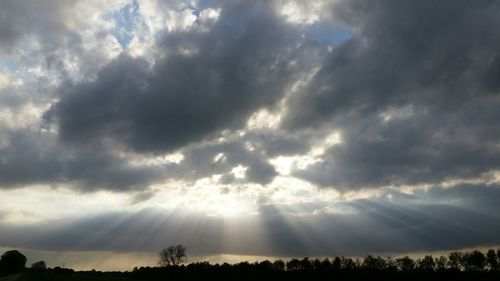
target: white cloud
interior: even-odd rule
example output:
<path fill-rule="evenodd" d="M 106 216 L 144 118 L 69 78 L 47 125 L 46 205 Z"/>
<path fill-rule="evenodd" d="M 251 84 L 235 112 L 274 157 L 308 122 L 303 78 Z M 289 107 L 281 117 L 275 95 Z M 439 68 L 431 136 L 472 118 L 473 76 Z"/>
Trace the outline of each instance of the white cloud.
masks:
<path fill-rule="evenodd" d="M 246 167 L 242 165 L 238 165 L 231 170 L 231 174 L 233 174 L 236 179 L 244 179 L 246 176 L 246 174 L 248 167 Z"/>
<path fill-rule="evenodd" d="M 308 25 L 314 24 L 323 18 L 325 13 L 328 11 L 327 7 L 331 1 L 311 1 L 289 0 L 281 0 L 276 2 L 276 9 L 280 15 L 284 17 L 288 22 L 293 24 Z"/>

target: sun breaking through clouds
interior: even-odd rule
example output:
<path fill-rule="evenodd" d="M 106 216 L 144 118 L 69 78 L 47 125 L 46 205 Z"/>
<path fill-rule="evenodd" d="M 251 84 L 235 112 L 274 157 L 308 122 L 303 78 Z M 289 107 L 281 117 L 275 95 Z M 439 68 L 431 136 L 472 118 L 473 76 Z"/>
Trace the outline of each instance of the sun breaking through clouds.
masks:
<path fill-rule="evenodd" d="M 214 1 L 210 0 L 168 1 L 57 1 L 3 0 L 0 6 L 0 247 L 25 249 L 37 255 L 50 252 L 49 265 L 55 266 L 63 255 L 77 268 L 97 266 L 78 253 L 102 255 L 120 252 L 121 257 L 98 264 L 108 270 L 127 265 L 130 253 L 141 253 L 144 265 L 165 245 L 183 243 L 192 256 L 225 260 L 231 256 L 313 256 L 387 254 L 440 251 L 500 244 L 500 30 L 500 5 L 495 1 L 386 1 L 336 0 Z"/>

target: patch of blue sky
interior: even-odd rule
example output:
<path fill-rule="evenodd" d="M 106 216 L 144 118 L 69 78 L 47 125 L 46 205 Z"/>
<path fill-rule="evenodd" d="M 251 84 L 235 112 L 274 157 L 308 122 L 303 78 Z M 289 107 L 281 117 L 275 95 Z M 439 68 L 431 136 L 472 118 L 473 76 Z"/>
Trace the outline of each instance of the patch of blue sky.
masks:
<path fill-rule="evenodd" d="M 126 5 L 118 11 L 109 13 L 104 15 L 104 19 L 108 20 L 112 20 L 115 22 L 115 26 L 112 32 L 113 35 L 124 49 L 130 43 L 134 36 L 134 28 L 136 24 L 140 21 L 141 17 L 139 11 L 139 4 L 137 0 L 133 0 L 132 2 Z"/>
<path fill-rule="evenodd" d="M 343 27 L 335 25 L 333 23 L 325 21 L 320 21 L 313 24 L 305 30 L 305 37 L 310 40 L 316 41 L 329 44 L 337 45 L 349 39 L 352 35 L 351 31 Z"/>
<path fill-rule="evenodd" d="M 22 59 L 15 58 L 9 59 L 8 58 L 0 60 L 0 72 L 7 74 L 27 82 L 30 81 L 34 81 L 38 80 L 38 76 L 30 72 L 30 69 L 38 66 L 44 64 L 40 57 L 36 56 L 31 57 L 25 57 Z"/>
<path fill-rule="evenodd" d="M 0 71 L 5 72 L 15 72 L 15 71 L 19 70 L 20 66 L 19 61 L 16 59 L 4 59 L 0 60 Z"/>

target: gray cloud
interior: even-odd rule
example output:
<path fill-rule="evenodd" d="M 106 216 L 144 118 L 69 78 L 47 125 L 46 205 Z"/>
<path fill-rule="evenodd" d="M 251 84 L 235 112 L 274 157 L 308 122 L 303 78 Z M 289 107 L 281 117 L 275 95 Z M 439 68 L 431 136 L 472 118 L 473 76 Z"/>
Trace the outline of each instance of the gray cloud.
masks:
<path fill-rule="evenodd" d="M 220 19 L 207 34 L 197 30 L 163 33 L 158 47 L 164 52 L 152 68 L 144 59 L 121 55 L 98 72 L 95 80 L 76 82 L 65 80 L 55 92 L 41 80 L 21 87 L 5 89 L 0 101 L 14 114 L 28 104 L 35 106 L 46 106 L 57 91 L 60 99 L 45 115 L 46 120 L 56 121 L 62 143 L 46 132 L 41 138 L 36 132 L 6 130 L 2 132 L 12 145 L 3 148 L 3 187 L 10 188 L 39 183 L 48 184 L 72 183 L 84 190 L 95 190 L 101 188 L 116 190 L 147 189 L 149 184 L 169 177 L 191 181 L 215 174 L 223 174 L 224 183 L 253 182 L 263 184 L 269 183 L 277 173 L 265 158 L 305 151 L 309 145 L 298 137 L 268 130 L 253 131 L 239 140 L 221 145 L 189 147 L 184 151 L 186 158 L 181 164 L 155 168 L 138 167 L 128 163 L 128 159 L 113 154 L 124 148 L 110 145 L 111 140 L 137 152 L 159 152 L 175 149 L 211 136 L 227 128 L 240 128 L 254 111 L 263 107 L 272 108 L 284 93 L 286 88 L 300 72 L 310 67 L 314 52 L 323 47 L 298 43 L 300 33 L 276 16 L 270 3 L 224 3 Z M 40 42 L 44 50 L 36 53 L 45 57 L 45 68 L 65 69 L 59 57 L 50 50 L 66 46 L 58 41 L 43 37 L 46 32 L 38 32 Z M 52 20 L 54 25 L 58 21 L 60 33 L 56 38 L 63 41 L 71 32 L 63 28 L 64 11 L 70 8 L 64 6 Z M 231 169 L 240 164 L 248 167 L 245 179 L 236 179 L 230 173 Z M 94 58 L 83 54 L 78 42 L 67 49 L 74 55 L 78 54 L 85 64 Z M 213 164 L 213 153 L 225 153 L 225 161 Z M 30 10 L 34 6 L 27 5 L 17 9 L 12 8 L 12 14 Z M 31 146 L 25 152 L 26 158 L 14 156 L 23 149 L 21 145 Z M 244 147 L 248 140 L 257 148 L 252 152 Z M 243 7 L 249 16 L 241 20 L 240 15 Z M 183 52 L 188 49 L 197 51 L 188 56 Z M 51 28 L 49 24 L 41 23 L 39 28 Z M 294 66 L 291 60 L 299 60 Z M 23 141 L 11 141 L 18 137 Z M 23 169 L 29 163 L 30 170 Z M 36 160 L 28 163 L 30 157 Z"/>
<path fill-rule="evenodd" d="M 282 127 L 292 130 L 321 126 L 341 130 L 343 143 L 332 148 L 323 156 L 324 162 L 314 165 L 305 171 L 297 171 L 296 175 L 325 186 L 336 186 L 342 189 L 388 185 L 434 183 L 453 178 L 475 178 L 500 168 L 500 155 L 497 148 L 500 132 L 497 123 L 499 119 L 498 70 L 500 36 L 495 27 L 499 24 L 500 7 L 491 1 L 441 1 L 437 3 L 414 1 L 387 1 L 381 2 L 339 1 L 332 9 L 334 18 L 351 27 L 353 31 L 352 37 L 333 50 L 311 82 L 300 94 L 290 97 Z"/>
<path fill-rule="evenodd" d="M 116 156 L 111 149 L 96 146 L 76 149 L 60 143 L 53 135 L 46 133 L 39 133 L 23 130 L 2 130 L 1 134 L 4 143 L 0 148 L 0 188 L 11 188 L 27 186 L 35 184 L 45 184 L 55 186 L 62 184 L 70 184 L 82 191 L 91 191 L 99 189 L 122 191 L 133 189 L 142 189 L 149 184 L 162 178 L 163 172 L 158 168 L 136 166 L 129 164 L 127 159 Z"/>
<path fill-rule="evenodd" d="M 499 9 L 491 2 L 418 3 L 338 1 L 333 4 L 331 19 L 350 28 L 353 36 L 328 52 L 326 44 L 300 38 L 302 30 L 286 23 L 276 15 L 271 4 L 264 2 L 224 2 L 219 20 L 204 33 L 199 26 L 187 31 L 164 32 L 158 41 L 159 56 L 153 66 L 143 59 L 121 55 L 98 72 L 95 79 L 78 82 L 67 80 L 58 88 L 59 101 L 44 116 L 54 123 L 66 150 L 88 151 L 96 147 L 108 147 L 109 143 L 123 145 L 114 149 L 128 149 L 137 152 L 155 153 L 183 149 L 186 159 L 179 164 L 166 165 L 165 173 L 172 177 L 191 180 L 222 173 L 225 183 L 238 181 L 228 173 L 236 165 L 248 166 L 246 181 L 268 184 L 276 174 L 267 159 L 281 155 L 302 154 L 309 150 L 314 136 L 329 130 L 341 130 L 343 142 L 326 151 L 322 161 L 304 170 L 294 170 L 294 175 L 318 184 L 346 190 L 355 188 L 440 182 L 448 179 L 481 177 L 499 168 L 498 137 L 498 73 L 500 57 L 497 46 L 500 38 L 496 31 Z M 322 66 L 308 86 L 286 97 L 282 131 L 254 130 L 230 143 L 205 146 L 199 142 L 218 135 L 223 129 L 239 129 L 253 112 L 261 108 L 273 108 L 299 76 L 317 65 Z M 59 40 L 40 40 L 48 51 L 51 46 L 62 47 L 61 38 L 72 34 L 63 27 L 64 11 L 70 8 L 63 5 L 53 11 L 56 15 L 50 20 L 40 14 L 39 27 L 60 30 Z M 0 96 L 0 101 L 12 109 L 32 100 L 33 94 L 9 89 L 9 94 Z M 118 167 L 132 167 L 110 150 L 100 163 L 118 161 Z M 12 14 L 23 13 L 36 6 L 8 2 Z M 10 24 L 25 33 L 26 23 L 7 19 Z M 223 152 L 227 160 L 213 164 L 213 157 Z M 72 52 L 82 53 L 76 38 L 71 45 Z M 53 65 L 50 52 L 46 54 L 48 69 Z M 5 177 L 13 184 L 16 173 Z M 255 148 L 252 152 L 246 148 L 248 141 Z M 158 180 L 157 175 L 151 180 L 137 181 L 146 183 Z M 42 37 L 45 32 L 33 30 Z M 48 103 L 46 99 L 34 103 Z"/>
<path fill-rule="evenodd" d="M 39 40 L 43 41 L 42 46 L 49 48 L 61 44 L 62 34 L 68 32 L 63 23 L 64 15 L 66 10 L 73 5 L 72 1 L 58 2 L 60 1 L 23 1 L 7 0 L 2 2 L 2 8 L 0 12 L 0 51 L 7 53 L 11 53 L 15 52 L 16 44 L 27 36 L 36 36 Z"/>
<path fill-rule="evenodd" d="M 306 153 L 309 149 L 309 144 L 308 140 L 310 136 L 306 137 L 301 134 L 294 135 L 285 133 L 278 130 L 264 129 L 254 129 L 249 131 L 242 136 L 238 135 L 234 135 L 228 136 L 226 140 L 215 143 L 204 143 L 197 145 L 188 147 L 180 151 L 184 157 L 180 163 L 170 163 L 165 166 L 168 176 L 174 178 L 190 181 L 195 181 L 201 178 L 208 177 L 218 174 L 222 175 L 221 182 L 225 184 L 253 183 L 266 184 L 271 182 L 277 174 L 273 166 L 269 163 L 268 159 L 282 155 L 290 155 Z M 231 170 L 240 164 L 247 168 L 245 179 L 237 179 L 231 174 Z"/>
<path fill-rule="evenodd" d="M 96 81 L 77 84 L 66 84 L 60 88 L 61 98 L 48 115 L 57 122 L 61 138 L 68 142 L 79 143 L 110 138 L 138 152 L 150 152 L 169 151 L 206 138 L 224 129 L 239 128 L 256 109 L 273 106 L 283 94 L 286 87 L 293 79 L 297 68 L 288 63 L 301 53 L 301 49 L 294 47 L 300 35 L 274 15 L 272 10 L 265 2 L 249 3 L 227 4 L 222 11 L 219 20 L 208 33 L 188 32 L 173 32 L 165 34 L 159 47 L 165 49 L 165 57 L 156 62 L 150 71 L 142 60 L 121 56 L 101 71 Z M 241 16 L 241 11 L 246 11 L 245 16 Z"/>
<path fill-rule="evenodd" d="M 222 181 L 227 184 L 230 183 L 243 183 L 248 182 L 264 184 L 269 183 L 273 179 L 276 174 L 274 167 L 269 164 L 266 159 L 261 150 L 257 150 L 251 151 L 246 148 L 245 138 L 241 139 L 237 139 L 215 144 L 207 144 L 189 148 L 183 150 L 184 159 L 178 164 L 172 163 L 166 165 L 167 174 L 171 177 L 189 181 L 193 181 L 205 177 L 209 177 L 215 174 L 223 175 Z M 236 179 L 230 174 L 232 169 L 239 165 L 247 167 L 246 176 L 244 179 Z"/>
<path fill-rule="evenodd" d="M 490 123 L 495 119 L 496 112 L 493 108 L 500 100 L 496 97 L 480 103 L 483 111 L 490 119 L 478 126 L 466 124 L 472 121 L 473 112 L 466 109 L 475 106 L 470 104 L 462 105 L 463 111 L 451 112 L 444 115 L 437 113 L 413 113 L 411 117 L 386 122 L 375 116 L 369 119 L 356 120 L 343 130 L 343 143 L 328 150 L 323 157 L 324 161 L 313 165 L 306 170 L 296 171 L 296 175 L 300 176 L 325 186 L 335 186 L 339 188 L 348 189 L 356 187 L 374 187 L 388 185 L 402 185 L 426 183 L 438 183 L 442 181 L 459 178 L 463 179 L 481 177 L 487 177 L 488 172 L 496 170 L 500 165 L 500 155 L 496 148 L 496 137 L 498 133 L 495 124 Z"/>
<path fill-rule="evenodd" d="M 303 154 L 309 151 L 312 139 L 311 134 L 294 134 L 276 129 L 266 129 L 262 130 L 253 130 L 247 133 L 241 140 L 247 142 L 253 147 L 266 155 L 266 157 L 271 158 L 278 156 L 286 156 L 298 154 Z"/>

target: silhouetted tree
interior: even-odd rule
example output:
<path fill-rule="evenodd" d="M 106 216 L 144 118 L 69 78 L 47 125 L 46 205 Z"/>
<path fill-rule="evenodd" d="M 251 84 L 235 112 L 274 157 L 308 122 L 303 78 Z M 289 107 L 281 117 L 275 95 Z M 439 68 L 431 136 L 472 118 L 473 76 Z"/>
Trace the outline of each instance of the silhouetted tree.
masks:
<path fill-rule="evenodd" d="M 367 270 L 383 270 L 385 269 L 387 264 L 385 260 L 382 257 L 378 256 L 375 257 L 371 255 L 369 255 L 365 257 L 362 264 L 363 268 Z"/>
<path fill-rule="evenodd" d="M 162 250 L 159 255 L 160 259 L 159 264 L 163 266 L 167 266 L 171 265 L 176 266 L 185 261 L 186 257 L 186 248 L 182 245 L 179 245 L 175 246 L 171 246 Z"/>
<path fill-rule="evenodd" d="M 6 251 L 1 257 L 0 260 L 0 271 L 11 273 L 19 272 L 23 270 L 26 266 L 27 258 L 17 250 Z"/>
<path fill-rule="evenodd" d="M 269 272 L 273 271 L 274 267 L 273 268 L 273 263 L 267 260 L 265 260 L 258 263 L 258 266 L 257 266 L 259 270 L 265 272 Z"/>
<path fill-rule="evenodd" d="M 316 258 L 317 259 L 315 259 L 311 262 L 313 270 L 318 272 L 322 270 L 321 262 L 320 260 Z"/>
<path fill-rule="evenodd" d="M 31 267 L 32 269 L 43 270 L 47 269 L 46 263 L 43 261 L 37 261 L 39 262 L 32 263 Z"/>
<path fill-rule="evenodd" d="M 304 257 L 300 262 L 300 269 L 304 271 L 311 271 L 312 269 L 313 268 L 310 260 L 309 257 Z"/>
<path fill-rule="evenodd" d="M 427 255 L 422 259 L 417 262 L 418 269 L 424 271 L 428 272 L 436 270 L 435 269 L 435 263 L 433 258 L 431 255 Z"/>
<path fill-rule="evenodd" d="M 287 261 L 286 265 L 286 269 L 289 271 L 299 271 L 300 269 L 301 263 L 299 259 L 294 258 L 288 261 Z"/>
<path fill-rule="evenodd" d="M 332 264 L 328 258 L 326 258 L 321 261 L 321 265 L 320 266 L 322 271 L 327 271 L 332 269 L 333 268 Z M 340 259 L 339 261 L 339 268 L 340 266 Z"/>
<path fill-rule="evenodd" d="M 398 265 L 395 259 L 390 258 L 392 257 L 388 257 L 387 256 L 386 265 L 385 269 L 389 271 L 397 271 L 398 269 Z"/>
<path fill-rule="evenodd" d="M 341 269 L 348 270 L 352 270 L 356 269 L 357 265 L 355 261 L 351 258 L 343 257 L 341 259 Z"/>
<path fill-rule="evenodd" d="M 332 262 L 332 269 L 337 271 L 341 269 L 342 263 L 341 259 L 339 257 L 335 257 Z"/>
<path fill-rule="evenodd" d="M 447 258 L 445 256 L 441 256 L 435 259 L 435 264 L 436 270 L 441 271 L 445 271 L 446 269 L 447 262 Z"/>
<path fill-rule="evenodd" d="M 285 270 L 285 263 L 281 260 L 277 260 L 273 262 L 273 267 L 275 271 L 280 271 L 280 272 Z"/>
<path fill-rule="evenodd" d="M 451 252 L 448 257 L 448 267 L 451 269 L 456 271 L 461 270 L 461 266 L 463 262 L 462 263 L 463 258 L 463 254 L 460 252 Z"/>
<path fill-rule="evenodd" d="M 404 256 L 406 257 L 396 259 L 396 260 L 399 270 L 404 271 L 413 271 L 415 267 L 415 263 L 414 260 L 407 256 Z"/>
<path fill-rule="evenodd" d="M 489 267 L 491 271 L 496 271 L 498 267 L 498 258 L 494 250 L 493 249 L 489 249 L 487 253 L 486 257 Z"/>
<path fill-rule="evenodd" d="M 474 250 L 474 251 L 470 253 L 466 253 L 463 258 L 464 266 L 465 270 L 468 271 L 483 271 L 486 264 L 486 259 L 483 253 L 477 250 Z"/>

